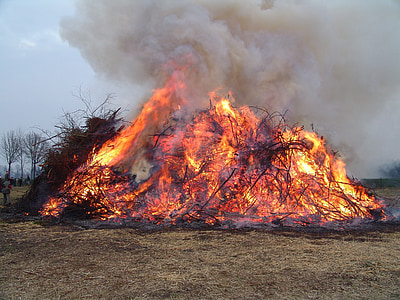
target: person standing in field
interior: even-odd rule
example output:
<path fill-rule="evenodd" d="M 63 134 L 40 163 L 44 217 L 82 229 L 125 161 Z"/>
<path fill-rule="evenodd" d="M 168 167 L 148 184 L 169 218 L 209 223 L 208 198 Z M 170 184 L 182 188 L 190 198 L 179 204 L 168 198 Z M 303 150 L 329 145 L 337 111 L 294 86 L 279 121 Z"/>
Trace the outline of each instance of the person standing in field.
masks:
<path fill-rule="evenodd" d="M 11 181 L 5 180 L 3 184 L 2 192 L 4 197 L 3 200 L 3 205 L 11 205 L 10 193 L 11 191 L 12 186 L 10 182 Z"/>

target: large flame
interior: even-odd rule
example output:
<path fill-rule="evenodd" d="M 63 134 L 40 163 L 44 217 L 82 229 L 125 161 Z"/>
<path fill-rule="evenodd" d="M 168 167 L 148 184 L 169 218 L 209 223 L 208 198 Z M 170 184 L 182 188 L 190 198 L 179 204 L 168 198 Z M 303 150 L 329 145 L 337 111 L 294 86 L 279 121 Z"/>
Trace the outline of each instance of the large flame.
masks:
<path fill-rule="evenodd" d="M 185 103 L 184 92 L 185 86 L 182 80 L 175 76 L 162 89 L 156 90 L 134 123 L 113 139 L 107 142 L 70 176 L 57 196 L 50 199 L 41 211 L 44 216 L 59 216 L 68 206 L 81 207 L 87 215 L 105 220 L 137 220 L 162 224 L 174 224 L 198 220 L 210 224 L 248 225 L 261 224 L 321 224 L 359 219 L 375 219 L 378 212 L 383 219 L 382 204 L 364 188 L 347 177 L 344 163 L 329 150 L 324 141 L 313 132 L 304 131 L 301 127 L 291 127 L 284 123 L 284 119 L 277 114 L 271 115 L 259 109 L 247 107 L 233 108 L 229 99 L 211 94 L 210 108 L 183 119 Z"/>

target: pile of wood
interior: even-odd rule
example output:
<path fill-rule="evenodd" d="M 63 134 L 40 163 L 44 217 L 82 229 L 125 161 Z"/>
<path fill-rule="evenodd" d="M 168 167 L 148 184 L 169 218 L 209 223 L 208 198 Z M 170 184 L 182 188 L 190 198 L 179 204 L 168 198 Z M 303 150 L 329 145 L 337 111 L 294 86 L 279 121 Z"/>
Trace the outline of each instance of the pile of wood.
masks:
<path fill-rule="evenodd" d="M 57 140 L 55 144 L 51 147 L 47 154 L 45 162 L 42 167 L 43 171 L 32 183 L 26 195 L 16 204 L 16 208 L 21 211 L 31 214 L 37 214 L 49 197 L 58 193 L 69 176 L 81 165 L 88 159 L 90 153 L 99 149 L 104 142 L 112 138 L 122 129 L 121 120 L 118 116 L 119 109 L 115 110 L 111 110 L 100 117 L 96 116 L 86 117 L 83 126 L 77 126 L 75 122 L 68 122 L 59 127 L 60 131 L 53 139 Z"/>
<path fill-rule="evenodd" d="M 64 172 L 71 175 L 55 196 L 61 213 L 57 217 L 86 217 L 107 220 L 137 220 L 141 222 L 165 225 L 187 224 L 195 221 L 210 225 L 233 226 L 264 224 L 302 226 L 310 224 L 320 225 L 328 221 L 346 222 L 355 218 L 371 220 L 383 218 L 384 214 L 375 198 L 357 182 L 345 183 L 351 187 L 351 192 L 347 191 L 335 176 L 333 171 L 325 163 L 325 152 L 312 153 L 313 143 L 302 136 L 303 128 L 287 125 L 282 115 L 264 112 L 264 116 L 258 119 L 256 128 L 247 125 L 255 118 L 249 108 L 238 111 L 234 117 L 218 113 L 215 107 L 197 113 L 183 124 L 181 120 L 170 119 L 160 133 L 150 136 L 145 156 L 151 163 L 151 176 L 143 182 L 137 182 L 130 172 L 121 173 L 121 169 L 97 164 L 84 163 L 72 173 Z M 293 173 L 294 162 L 300 156 L 306 156 L 317 169 L 314 173 Z M 88 145 L 78 145 L 86 150 L 83 155 L 78 157 L 79 162 L 84 162 L 98 137 Z M 206 128 L 200 136 L 195 134 L 199 127 Z M 196 159 L 196 164 L 187 160 L 189 151 L 192 159 Z M 333 160 L 336 154 L 328 150 Z M 197 146 L 192 143 L 198 138 Z M 60 168 L 70 170 L 70 166 Z M 114 136 L 114 130 L 109 135 Z M 59 155 L 65 155 L 63 150 Z"/>

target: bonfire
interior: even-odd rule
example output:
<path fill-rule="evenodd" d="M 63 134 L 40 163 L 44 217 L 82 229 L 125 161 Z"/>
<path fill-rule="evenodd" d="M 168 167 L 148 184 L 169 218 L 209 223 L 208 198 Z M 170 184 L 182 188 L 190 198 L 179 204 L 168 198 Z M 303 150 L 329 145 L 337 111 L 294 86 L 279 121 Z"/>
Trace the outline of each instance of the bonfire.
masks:
<path fill-rule="evenodd" d="M 105 142 L 100 149 L 94 148 L 87 161 L 72 172 L 57 193 L 50 198 L 40 212 L 45 217 L 59 217 L 77 210 L 87 217 L 110 223 L 135 222 L 170 226 L 194 223 L 229 228 L 264 226 L 328 226 L 333 223 L 337 226 L 362 221 L 371 221 L 385 219 L 382 203 L 358 182 L 347 177 L 344 163 L 326 144 L 323 138 L 296 125 L 289 126 L 282 115 L 254 107 L 234 107 L 232 103 L 233 95 L 223 97 L 211 92 L 209 107 L 200 111 L 188 112 L 184 80 L 173 75 L 164 88 L 156 90 L 137 118 L 132 124 Z"/>

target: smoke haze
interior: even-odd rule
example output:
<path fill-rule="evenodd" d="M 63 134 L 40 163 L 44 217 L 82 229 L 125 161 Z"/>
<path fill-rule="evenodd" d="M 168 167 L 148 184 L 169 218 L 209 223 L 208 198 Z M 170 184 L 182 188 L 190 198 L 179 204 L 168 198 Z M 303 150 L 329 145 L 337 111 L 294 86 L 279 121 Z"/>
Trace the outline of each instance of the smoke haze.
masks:
<path fill-rule="evenodd" d="M 358 177 L 375 177 L 380 165 L 400 159 L 400 119 L 398 114 L 400 107 L 400 0 L 356 0 L 352 1 L 282 0 L 271 1 L 209 0 L 143 1 L 121 0 L 82 0 L 77 3 L 76 15 L 64 19 L 61 24 L 61 35 L 72 46 L 78 48 L 95 71 L 109 79 L 127 84 L 143 91 L 143 99 L 131 99 L 133 108 L 151 93 L 152 88 L 162 87 L 170 74 L 175 70 L 184 68 L 188 78 L 188 88 L 193 107 L 208 100 L 207 93 L 218 88 L 232 90 L 238 104 L 250 104 L 281 112 L 288 110 L 289 121 L 307 125 L 313 123 L 315 128 L 340 152 L 351 173 Z"/>

